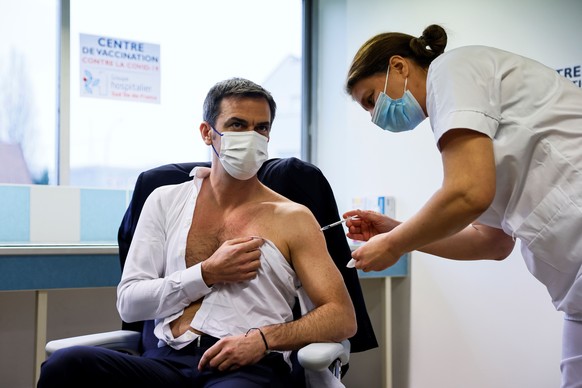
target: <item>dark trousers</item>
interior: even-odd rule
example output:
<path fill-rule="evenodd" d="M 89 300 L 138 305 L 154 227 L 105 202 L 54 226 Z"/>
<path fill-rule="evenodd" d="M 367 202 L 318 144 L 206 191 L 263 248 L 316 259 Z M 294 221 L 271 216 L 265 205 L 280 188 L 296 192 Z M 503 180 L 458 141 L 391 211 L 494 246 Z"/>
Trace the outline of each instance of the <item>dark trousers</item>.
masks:
<path fill-rule="evenodd" d="M 265 356 L 259 363 L 242 367 L 238 370 L 226 372 L 209 369 L 198 371 L 197 366 L 204 352 L 211 344 L 196 345 L 196 341 L 182 349 L 177 350 L 167 346 L 146 351 L 142 356 L 136 356 L 98 347 L 76 346 L 60 350 L 52 354 L 41 366 L 41 373 L 37 388 L 75 388 L 82 387 L 93 388 L 134 387 L 138 388 L 201 387 L 227 388 L 294 387 L 291 377 L 290 369 L 280 353 L 273 352 Z"/>

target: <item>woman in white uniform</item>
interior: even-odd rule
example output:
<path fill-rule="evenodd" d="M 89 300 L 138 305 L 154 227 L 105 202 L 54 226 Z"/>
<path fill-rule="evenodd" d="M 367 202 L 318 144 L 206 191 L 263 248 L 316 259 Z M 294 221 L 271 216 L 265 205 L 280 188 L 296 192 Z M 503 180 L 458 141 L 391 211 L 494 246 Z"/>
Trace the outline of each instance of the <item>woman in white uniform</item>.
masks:
<path fill-rule="evenodd" d="M 522 255 L 531 273 L 546 286 L 556 308 L 565 313 L 562 368 L 562 387 L 582 387 L 582 90 L 550 68 L 530 59 L 494 48 L 479 46 L 461 47 L 444 53 L 447 37 L 443 27 L 431 24 L 419 38 L 400 33 L 383 33 L 369 39 L 356 53 L 347 76 L 346 90 L 372 117 L 372 121 L 384 130 L 395 132 L 412 130 L 428 116 L 442 157 L 444 177 L 442 186 L 415 215 L 403 223 L 371 211 L 351 210 L 343 216 L 360 216 L 347 222 L 349 238 L 368 241 L 353 253 L 356 267 L 365 271 L 382 270 L 393 264 L 406 252 L 418 250 L 450 259 L 465 260 L 502 260 L 511 253 L 516 239 L 520 239 Z"/>

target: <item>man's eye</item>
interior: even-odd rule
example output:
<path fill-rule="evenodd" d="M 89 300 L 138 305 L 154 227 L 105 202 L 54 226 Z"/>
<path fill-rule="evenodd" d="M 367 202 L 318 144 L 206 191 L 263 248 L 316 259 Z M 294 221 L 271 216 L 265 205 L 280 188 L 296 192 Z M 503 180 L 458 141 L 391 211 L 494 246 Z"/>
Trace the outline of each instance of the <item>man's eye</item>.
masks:
<path fill-rule="evenodd" d="M 256 131 L 263 132 L 267 132 L 269 131 L 269 127 L 267 126 L 257 126 L 256 129 Z"/>

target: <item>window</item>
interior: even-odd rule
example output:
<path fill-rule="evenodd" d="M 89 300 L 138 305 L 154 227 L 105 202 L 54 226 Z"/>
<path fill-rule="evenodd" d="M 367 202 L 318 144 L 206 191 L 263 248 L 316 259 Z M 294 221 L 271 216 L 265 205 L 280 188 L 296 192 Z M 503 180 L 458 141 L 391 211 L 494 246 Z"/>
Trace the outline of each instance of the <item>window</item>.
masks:
<path fill-rule="evenodd" d="M 209 88 L 218 81 L 235 76 L 247 78 L 262 85 L 272 93 L 278 105 L 269 146 L 270 157 L 301 156 L 301 84 L 302 0 L 220 0 L 200 2 L 187 0 L 156 1 L 72 0 L 70 11 L 70 184 L 76 186 L 132 188 L 139 171 L 165 163 L 210 160 L 209 148 L 202 142 L 198 127 L 202 119 L 202 102 Z M 122 51 L 127 52 L 143 43 L 142 66 L 159 66 L 148 73 L 115 68 Z M 81 59 L 89 50 L 87 41 L 99 38 L 110 39 L 110 50 L 90 53 L 94 59 L 99 57 L 111 60 L 103 66 L 97 62 L 88 68 L 102 71 L 101 78 L 82 64 Z M 147 89 L 152 94 L 148 97 L 112 95 L 112 88 L 124 89 L 120 84 L 132 79 L 146 80 L 138 86 L 134 83 L 124 88 L 140 91 Z M 83 89 L 89 81 L 95 88 L 92 95 Z M 150 63 L 145 59 L 144 52 L 149 55 Z"/>
<path fill-rule="evenodd" d="M 0 183 L 39 184 L 54 184 L 56 180 L 57 103 L 58 99 L 57 82 L 59 11 L 59 1 L 35 0 L 0 0 L 0 79 Z"/>

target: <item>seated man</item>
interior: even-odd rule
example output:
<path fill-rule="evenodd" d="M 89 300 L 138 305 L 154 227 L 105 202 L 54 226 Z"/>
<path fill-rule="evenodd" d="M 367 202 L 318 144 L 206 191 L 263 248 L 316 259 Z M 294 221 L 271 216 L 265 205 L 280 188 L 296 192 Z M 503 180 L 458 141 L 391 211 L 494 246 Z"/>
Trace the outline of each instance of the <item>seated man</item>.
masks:
<path fill-rule="evenodd" d="M 141 213 L 118 288 L 118 308 L 121 318 L 127 322 L 156 319 L 155 334 L 159 341 L 158 348 L 147 351 L 140 357 L 97 348 L 75 347 L 55 352 L 42 366 L 38 387 L 104 387 L 108 384 L 126 387 L 291 387 L 289 352 L 312 342 L 338 342 L 354 335 L 356 328 L 354 308 L 339 272 L 328 253 L 323 235 L 312 213 L 304 206 L 291 201 L 268 188 L 259 181 L 256 174 L 267 157 L 267 146 L 276 106 L 270 93 L 248 80 L 234 78 L 219 83 L 210 89 L 204 103 L 204 120 L 200 126 L 201 139 L 214 150 L 212 168 L 197 167 L 192 172 L 193 180 L 182 184 L 159 187 L 148 197 Z M 291 313 L 296 298 L 304 292 L 315 307 L 296 321 Z"/>

